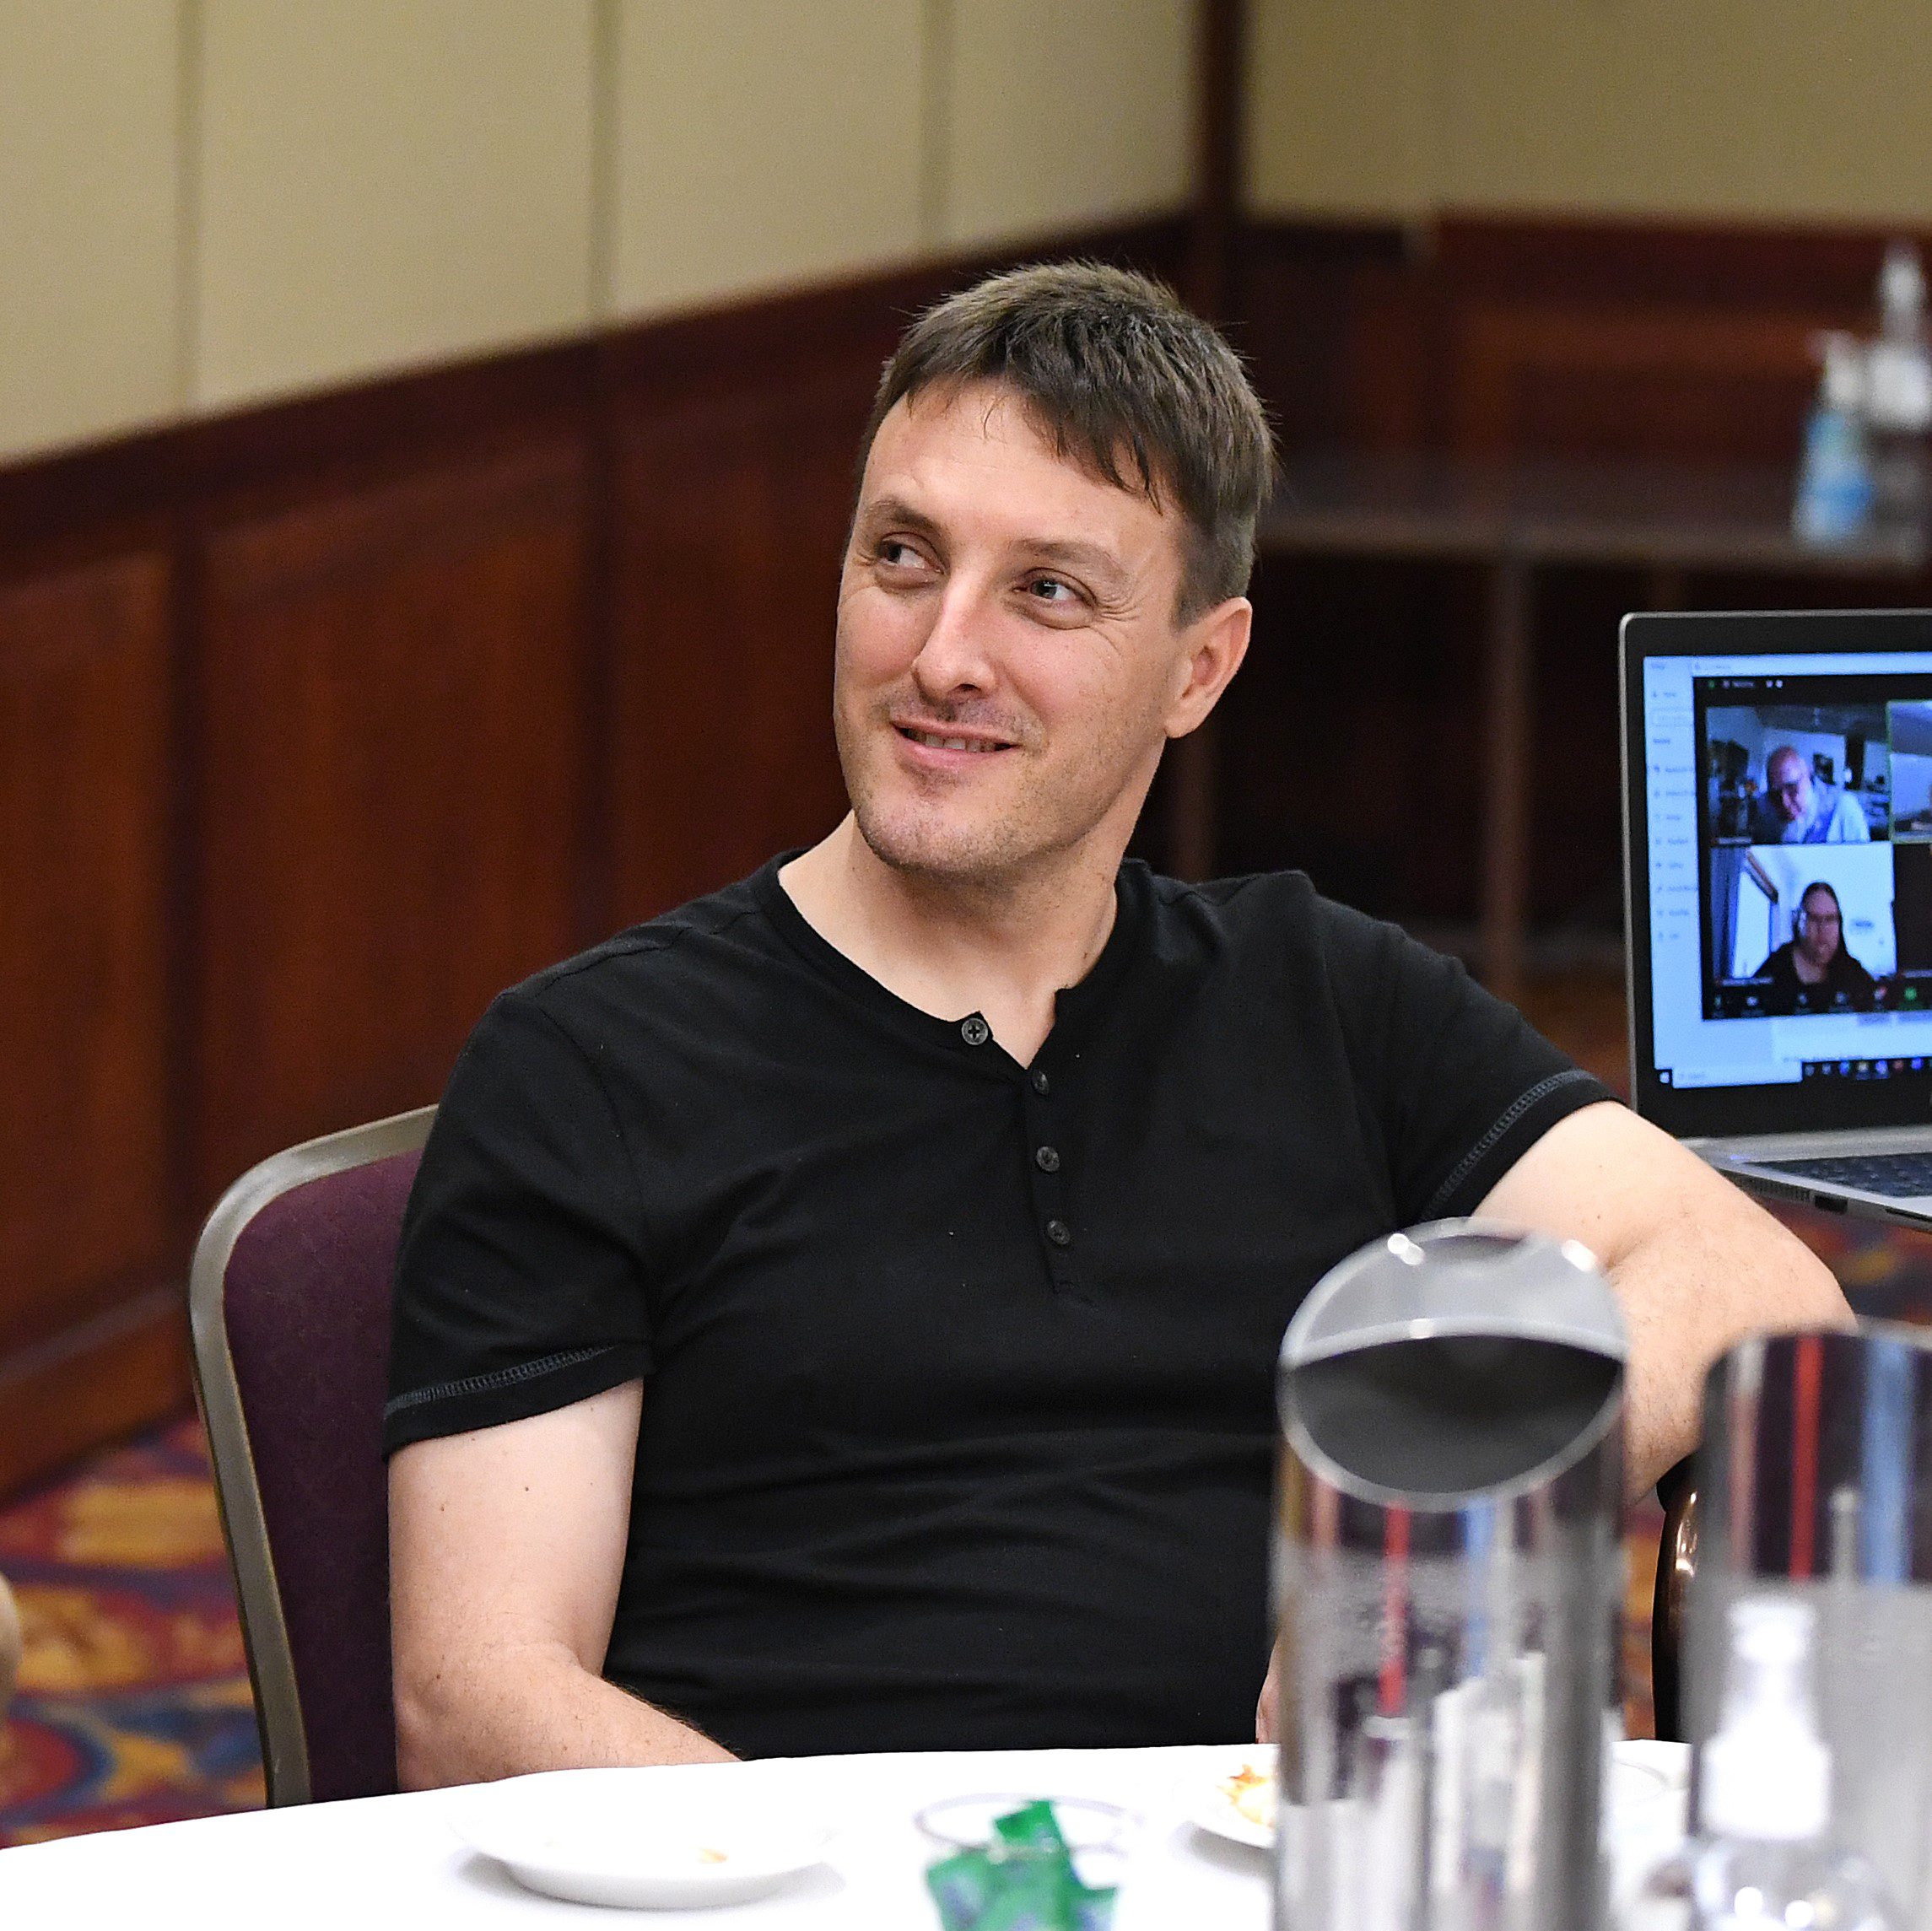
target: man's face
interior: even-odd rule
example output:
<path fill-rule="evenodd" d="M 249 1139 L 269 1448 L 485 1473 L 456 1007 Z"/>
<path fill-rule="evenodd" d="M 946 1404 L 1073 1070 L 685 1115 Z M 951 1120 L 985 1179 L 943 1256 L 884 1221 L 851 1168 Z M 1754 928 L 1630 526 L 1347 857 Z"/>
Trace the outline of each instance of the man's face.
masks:
<path fill-rule="evenodd" d="M 1787 823 L 1798 823 L 1808 815 L 1812 801 L 1811 776 L 1802 758 L 1794 753 L 1774 757 L 1767 770 L 1768 790 L 1779 812 Z"/>
<path fill-rule="evenodd" d="M 838 744 L 850 796 L 866 842 L 888 866 L 953 880 L 997 882 L 1072 847 L 1102 823 L 1130 828 L 1158 760 L 1168 718 L 1188 677 L 1189 634 L 1173 621 L 1181 570 L 1180 521 L 1055 453 L 1011 391 L 981 382 L 903 400 L 885 418 L 869 455 L 839 590 L 834 707 Z"/>
<path fill-rule="evenodd" d="M 1827 968 L 1838 950 L 1841 941 L 1841 913 L 1834 897 L 1828 892 L 1815 890 L 1805 894 L 1803 929 L 1798 938 L 1799 947 L 1815 966 Z"/>

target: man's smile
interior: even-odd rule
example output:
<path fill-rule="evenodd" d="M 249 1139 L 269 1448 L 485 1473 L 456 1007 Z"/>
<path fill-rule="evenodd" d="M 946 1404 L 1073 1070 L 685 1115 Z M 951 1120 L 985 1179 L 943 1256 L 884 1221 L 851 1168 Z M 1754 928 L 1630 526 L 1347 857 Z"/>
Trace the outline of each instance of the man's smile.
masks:
<path fill-rule="evenodd" d="M 893 726 L 903 740 L 931 751 L 983 754 L 1015 748 L 1011 740 L 929 730 L 895 721 Z"/>

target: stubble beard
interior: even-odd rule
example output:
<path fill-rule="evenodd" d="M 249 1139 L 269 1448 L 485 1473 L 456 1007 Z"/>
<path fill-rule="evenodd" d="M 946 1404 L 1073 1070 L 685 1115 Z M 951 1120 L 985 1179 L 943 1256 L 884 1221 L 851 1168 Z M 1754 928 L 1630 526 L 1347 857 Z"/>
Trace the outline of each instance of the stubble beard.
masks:
<path fill-rule="evenodd" d="M 841 717 L 835 732 L 855 823 L 867 846 L 883 865 L 902 875 L 955 888 L 998 893 L 1047 873 L 1099 824 L 1121 794 L 1097 797 L 1084 786 L 1050 785 L 1023 769 L 1000 798 L 963 811 L 938 785 L 922 796 L 916 779 L 901 785 L 888 769 L 890 721 L 863 720 L 850 729 Z M 1022 749 L 993 755 L 1019 759 L 1030 754 Z"/>

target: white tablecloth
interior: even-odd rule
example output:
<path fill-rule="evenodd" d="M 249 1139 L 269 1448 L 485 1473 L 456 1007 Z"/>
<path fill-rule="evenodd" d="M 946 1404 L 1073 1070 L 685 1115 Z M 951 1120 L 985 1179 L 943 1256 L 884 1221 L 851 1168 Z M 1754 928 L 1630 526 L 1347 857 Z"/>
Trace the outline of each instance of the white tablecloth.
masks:
<path fill-rule="evenodd" d="M 1145 1820 L 1120 1889 L 1114 1931 L 1262 1931 L 1270 1924 L 1268 1856 L 1206 1834 L 1185 1820 L 1212 1786 L 1249 1754 L 1250 1745 L 1159 1749 L 950 1753 L 776 1760 L 741 1766 L 669 1767 L 638 1774 L 666 1780 L 734 1778 L 752 1805 L 801 1805 L 840 1829 L 828 1863 L 758 1901 L 699 1911 L 623 1913 L 537 1896 L 458 1840 L 448 1817 L 460 1794 L 434 1792 L 286 1809 L 107 1833 L 0 1852 L 0 1927 L 53 1926 L 132 1931 L 179 1925 L 271 1930 L 325 1924 L 338 1931 L 565 1923 L 785 1931 L 936 1931 L 921 1878 L 926 1852 L 911 1821 L 916 1810 L 942 1797 L 984 1792 L 1094 1797 L 1131 1808 Z M 1620 1864 L 1661 1854 L 1681 1826 L 1675 1810 L 1651 1817 L 1638 1843 L 1627 1826 L 1617 1831 Z M 1676 1745 L 1621 1745 L 1681 1781 L 1688 1754 Z"/>
<path fill-rule="evenodd" d="M 648 1774 L 666 1779 L 727 1777 L 758 1781 L 757 1800 L 783 1803 L 788 1792 L 841 1826 L 829 1863 L 760 1901 L 699 1911 L 624 1913 L 551 1900 L 525 1891 L 499 1866 L 463 1847 L 445 1820 L 452 1799 L 444 1793 L 413 1793 L 163 1825 L 0 1851 L 0 1925 L 134 1931 L 182 1923 L 262 1931 L 326 1923 L 334 1931 L 580 1923 L 752 1931 L 937 1931 L 921 1878 L 926 1854 L 911 1821 L 919 1807 L 943 1796 L 983 1792 L 1092 1796 L 1130 1807 L 1147 1820 L 1120 1892 L 1115 1931 L 1263 1931 L 1269 1923 L 1267 1856 L 1205 1835 L 1184 1820 L 1196 1798 L 1247 1754 L 1237 1745 L 1163 1749 L 871 1756 L 772 1761 L 740 1766 L 667 1767 Z"/>

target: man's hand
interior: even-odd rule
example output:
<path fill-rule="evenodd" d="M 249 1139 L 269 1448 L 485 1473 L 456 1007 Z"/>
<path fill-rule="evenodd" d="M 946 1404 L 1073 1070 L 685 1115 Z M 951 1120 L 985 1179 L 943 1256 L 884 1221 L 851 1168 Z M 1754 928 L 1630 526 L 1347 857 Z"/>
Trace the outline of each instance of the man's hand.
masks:
<path fill-rule="evenodd" d="M 1278 1684 L 1281 1655 L 1278 1642 L 1271 1653 L 1269 1666 L 1257 1703 L 1256 1714 L 1256 1741 L 1264 1744 L 1277 1743 Z"/>
<path fill-rule="evenodd" d="M 731 1754 L 695 1730 L 602 1680 L 627 1543 L 642 1387 L 635 1381 L 549 1414 L 403 1448 L 392 1457 L 389 1471 L 392 1640 L 400 1780 L 406 1788 L 467 1783 L 548 1768 L 728 1760 Z"/>
<path fill-rule="evenodd" d="M 1754 1331 L 1854 1325 L 1854 1317 L 1832 1275 L 1800 1242 L 1739 1189 L 1665 1135 L 1620 1105 L 1604 1102 L 1563 1119 L 1533 1146 L 1499 1181 L 1477 1211 L 1482 1216 L 1582 1242 L 1603 1262 L 1622 1304 L 1630 1335 L 1626 1436 L 1629 1492 L 1638 1496 L 1695 1446 L 1700 1431 L 1703 1383 L 1712 1362 Z"/>

